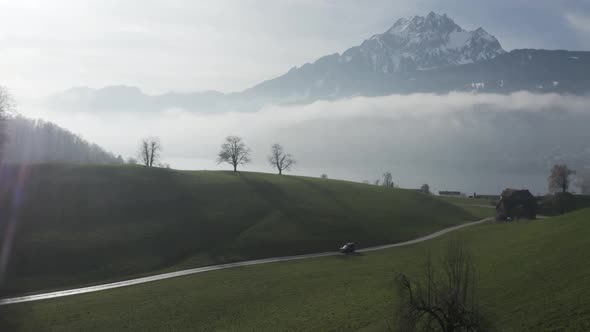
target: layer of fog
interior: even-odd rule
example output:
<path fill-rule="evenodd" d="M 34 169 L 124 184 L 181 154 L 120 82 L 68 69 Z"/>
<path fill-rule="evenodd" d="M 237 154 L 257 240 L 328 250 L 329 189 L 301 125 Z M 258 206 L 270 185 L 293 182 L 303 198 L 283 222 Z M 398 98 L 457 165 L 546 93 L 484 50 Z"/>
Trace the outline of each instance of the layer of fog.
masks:
<path fill-rule="evenodd" d="M 178 169 L 229 169 L 215 163 L 216 153 L 226 135 L 239 135 L 253 150 L 253 163 L 243 169 L 250 171 L 273 172 L 266 160 L 271 144 L 280 143 L 297 158 L 298 164 L 293 174 L 316 176 L 325 173 L 332 178 L 375 181 L 384 171 L 392 171 L 396 183 L 402 187 L 415 188 L 427 182 L 436 190 L 460 190 L 466 192 L 497 192 L 505 187 L 527 187 L 538 193 L 546 192 L 546 178 L 549 167 L 555 162 L 564 161 L 579 169 L 590 166 L 590 97 L 567 96 L 552 94 L 539 95 L 524 92 L 507 95 L 454 93 L 445 96 L 426 94 L 370 98 L 360 97 L 345 100 L 286 106 L 269 105 L 256 112 L 206 114 L 177 109 L 143 113 L 135 110 L 120 112 L 59 112 L 20 108 L 23 114 L 53 121 L 117 154 L 127 157 L 136 155 L 139 138 L 146 136 L 159 136 L 164 146 L 163 161 Z"/>

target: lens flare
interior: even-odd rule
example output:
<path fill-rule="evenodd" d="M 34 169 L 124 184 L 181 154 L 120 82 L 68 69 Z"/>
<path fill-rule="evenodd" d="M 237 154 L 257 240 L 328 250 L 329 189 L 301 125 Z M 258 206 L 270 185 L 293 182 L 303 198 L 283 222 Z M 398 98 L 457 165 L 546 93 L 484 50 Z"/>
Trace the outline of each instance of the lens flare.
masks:
<path fill-rule="evenodd" d="M 25 186 L 28 175 L 29 169 L 27 165 L 20 165 L 16 171 L 11 166 L 3 166 L 0 178 L 0 186 L 9 190 L 0 197 L 0 201 L 5 201 L 1 204 L 6 206 L 7 210 L 3 215 L 8 219 L 4 225 L 0 225 L 3 229 L 2 241 L 0 249 L 0 285 L 2 285 L 8 266 L 11 256 L 13 243 L 19 219 L 18 214 L 25 198 Z M 5 202 L 10 204 L 3 204 Z"/>

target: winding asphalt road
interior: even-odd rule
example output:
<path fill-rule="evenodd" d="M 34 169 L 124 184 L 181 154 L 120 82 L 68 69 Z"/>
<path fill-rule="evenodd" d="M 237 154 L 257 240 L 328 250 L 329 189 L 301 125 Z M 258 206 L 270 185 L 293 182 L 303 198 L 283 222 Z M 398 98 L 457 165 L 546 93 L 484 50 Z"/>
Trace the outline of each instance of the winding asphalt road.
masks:
<path fill-rule="evenodd" d="M 82 294 L 141 284 L 161 280 L 194 274 L 237 267 L 305 259 L 329 256 L 342 255 L 338 252 L 325 252 L 321 253 L 270 258 L 239 262 L 216 265 L 196 268 L 161 274 L 105 284 L 79 288 L 32 295 L 10 298 L 0 299 L 0 305 L 5 305 L 50 299 Z M 432 234 L 408 241 L 391 244 L 365 248 L 357 250 L 357 252 L 367 252 L 414 244 L 432 239 L 462 228 L 479 224 L 492 219 L 486 218 L 478 221 L 459 225 L 443 229 Z"/>

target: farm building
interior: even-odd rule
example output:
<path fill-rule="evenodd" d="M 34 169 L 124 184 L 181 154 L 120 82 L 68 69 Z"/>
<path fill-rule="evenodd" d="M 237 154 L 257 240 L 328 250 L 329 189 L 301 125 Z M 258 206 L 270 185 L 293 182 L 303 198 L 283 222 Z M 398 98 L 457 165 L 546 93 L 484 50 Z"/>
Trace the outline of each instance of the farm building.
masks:
<path fill-rule="evenodd" d="M 496 206 L 496 220 L 500 220 L 529 219 L 536 219 L 537 207 L 536 198 L 531 194 L 529 190 L 524 189 L 520 190 L 512 189 L 504 189 Z"/>

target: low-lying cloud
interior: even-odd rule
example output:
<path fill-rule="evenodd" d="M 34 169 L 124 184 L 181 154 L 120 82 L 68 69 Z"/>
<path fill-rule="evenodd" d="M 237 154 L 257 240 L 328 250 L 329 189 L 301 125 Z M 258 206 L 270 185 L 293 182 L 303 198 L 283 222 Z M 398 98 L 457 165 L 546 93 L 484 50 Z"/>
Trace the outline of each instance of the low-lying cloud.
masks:
<path fill-rule="evenodd" d="M 136 110 L 121 112 L 50 112 L 22 109 L 23 114 L 53 121 L 118 154 L 134 157 L 140 137 L 158 135 L 164 146 L 163 157 L 172 167 L 186 169 L 216 169 L 225 167 L 214 163 L 218 148 L 226 135 L 241 135 L 253 151 L 253 162 L 245 170 L 272 171 L 265 160 L 272 143 L 280 143 L 299 160 L 295 174 L 317 176 L 325 172 L 330 176 L 358 181 L 366 179 L 372 181 L 385 171 L 392 171 L 395 180 L 403 187 L 417 187 L 426 181 L 437 189 L 454 189 L 468 191 L 496 191 L 505 186 L 529 187 L 538 192 L 544 191 L 547 168 L 554 162 L 566 161 L 578 168 L 588 167 L 590 156 L 590 97 L 520 92 L 509 95 L 456 93 L 446 95 L 420 94 L 369 98 L 359 97 L 335 101 L 322 101 L 307 105 L 266 106 L 256 112 L 198 113 L 177 109 L 143 113 Z"/>

